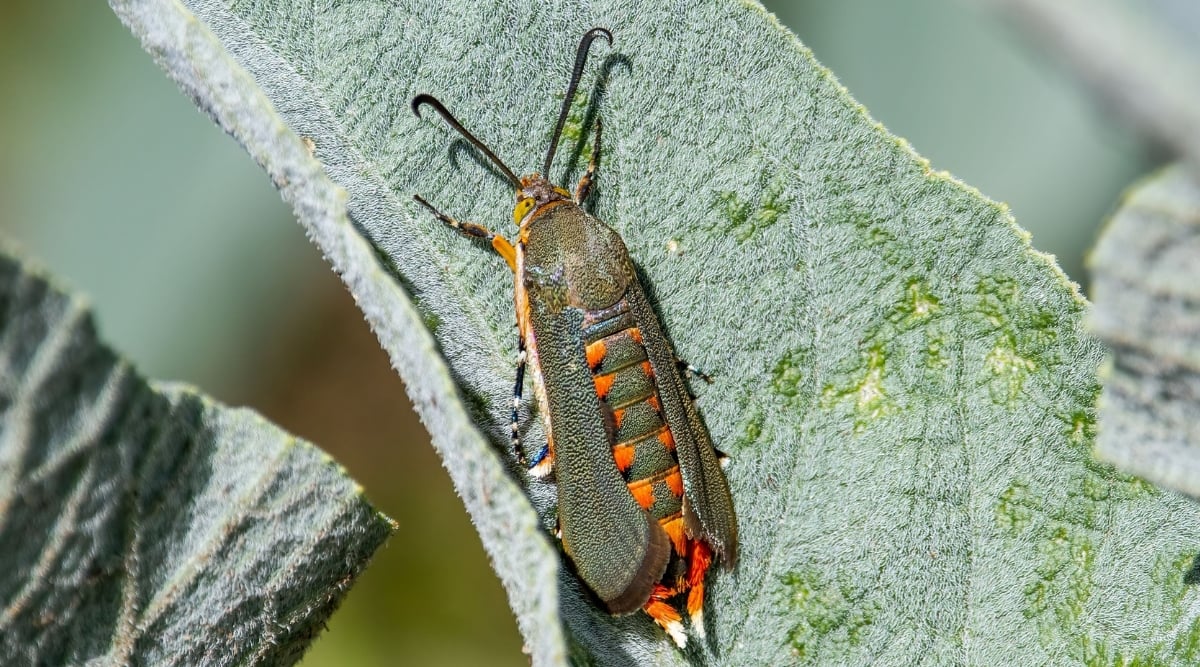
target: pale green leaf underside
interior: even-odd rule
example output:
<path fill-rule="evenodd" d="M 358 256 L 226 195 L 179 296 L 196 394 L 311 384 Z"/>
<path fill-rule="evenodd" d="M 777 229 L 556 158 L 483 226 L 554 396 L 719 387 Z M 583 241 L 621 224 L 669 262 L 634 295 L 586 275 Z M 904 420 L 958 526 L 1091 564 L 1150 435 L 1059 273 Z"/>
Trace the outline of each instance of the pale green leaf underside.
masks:
<path fill-rule="evenodd" d="M 674 664 L 703 657 L 707 664 L 1111 664 L 1126 657 L 1179 665 L 1196 659 L 1191 627 L 1200 602 L 1183 581 L 1200 540 L 1200 513 L 1194 506 L 1119 475 L 1089 459 L 1099 348 L 1081 329 L 1085 304 L 1049 260 L 1033 252 L 1005 210 L 929 167 L 869 117 L 795 39 L 755 5 L 742 3 L 520 2 L 344 2 L 319 8 L 283 2 L 113 2 L 174 77 L 260 160 L 293 202 L 307 230 L 343 274 L 405 379 L 503 580 L 536 664 L 561 662 L 560 607 L 572 659 L 599 664 Z M 505 449 L 515 341 L 511 279 L 501 259 L 447 230 L 411 202 L 417 191 L 449 213 L 511 234 L 511 191 L 435 118 L 418 121 L 406 107 L 414 93 L 433 92 L 518 172 L 540 162 L 579 35 L 596 24 L 613 29 L 614 48 L 598 46 L 581 91 L 605 90 L 594 110 L 605 120 L 604 156 L 591 209 L 621 233 L 652 288 L 658 308 L 681 356 L 715 376 L 714 384 L 694 387 L 718 446 L 733 456 L 729 474 L 743 532 L 740 567 L 711 577 L 708 639 L 681 653 L 641 614 L 614 620 L 594 607 L 571 574 L 554 575 L 556 561 L 533 512 L 495 454 Z M 579 173 L 582 102 L 570 122 L 554 178 L 570 183 Z M 544 525 L 552 525 L 553 487 L 526 483 Z M 537 419 L 525 419 L 527 444 L 543 439 Z M 338 186 L 348 193 L 348 224 L 333 194 Z M 419 321 L 395 282 L 402 282 L 422 313 Z M 184 23 L 183 6 L 207 26 Z M 469 413 L 487 439 L 462 422 Z"/>
<path fill-rule="evenodd" d="M 1100 415 L 1102 427 L 1097 440 L 1097 453 L 1127 471 L 1194 496 L 1200 496 L 1200 187 L 1192 171 L 1177 165 L 1132 189 L 1102 236 L 1091 258 L 1096 304 L 1091 319 L 1095 331 L 1113 350 L 1113 362 L 1107 374 Z"/>
<path fill-rule="evenodd" d="M 0 252 L 0 647 L 0 665 L 129 664 L 162 665 L 288 665 L 298 659 L 370 557 L 392 530 L 390 521 L 373 510 L 341 468 L 318 449 L 283 432 L 249 410 L 222 407 L 185 387 L 152 387 L 97 340 L 92 318 L 80 300 L 67 296 L 7 254 Z"/>

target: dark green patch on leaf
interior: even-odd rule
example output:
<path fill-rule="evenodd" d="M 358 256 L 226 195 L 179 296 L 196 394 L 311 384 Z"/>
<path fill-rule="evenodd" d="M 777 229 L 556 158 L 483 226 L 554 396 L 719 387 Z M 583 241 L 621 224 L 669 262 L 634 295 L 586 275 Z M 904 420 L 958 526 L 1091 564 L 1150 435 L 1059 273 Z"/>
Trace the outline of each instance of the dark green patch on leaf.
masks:
<path fill-rule="evenodd" d="M 854 585 L 849 578 L 834 577 L 833 581 L 815 570 L 787 574 L 782 581 L 788 589 L 790 613 L 796 622 L 786 635 L 795 657 L 804 664 L 831 664 L 846 659 L 860 643 L 864 632 L 871 626 L 881 607 L 871 597 L 869 590 Z"/>
<path fill-rule="evenodd" d="M 723 231 L 731 235 L 740 243 L 747 241 L 757 233 L 773 225 L 790 210 L 790 202 L 784 197 L 785 181 L 778 176 L 772 177 L 765 170 L 760 176 L 760 181 L 755 190 L 759 193 L 754 201 L 745 200 L 735 191 L 722 191 L 717 194 L 717 208 L 726 221 Z"/>

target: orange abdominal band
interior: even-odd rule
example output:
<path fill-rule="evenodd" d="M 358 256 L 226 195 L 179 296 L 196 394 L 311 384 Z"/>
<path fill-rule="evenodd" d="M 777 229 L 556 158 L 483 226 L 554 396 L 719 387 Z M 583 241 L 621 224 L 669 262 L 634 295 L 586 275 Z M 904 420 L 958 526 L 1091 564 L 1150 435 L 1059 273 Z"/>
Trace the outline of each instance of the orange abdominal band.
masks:
<path fill-rule="evenodd" d="M 673 518 L 660 523 L 671 540 L 676 553 L 681 557 L 686 554 L 687 539 L 685 533 L 683 520 L 681 515 L 677 513 Z"/>
<path fill-rule="evenodd" d="M 603 340 L 599 340 L 586 346 L 586 360 L 590 369 L 595 370 L 602 362 L 607 353 L 606 346 Z"/>
<path fill-rule="evenodd" d="M 669 452 L 675 449 L 675 443 L 673 437 L 668 427 L 664 426 L 662 430 L 658 433 L 657 438 Z"/>
<path fill-rule="evenodd" d="M 653 483 L 651 479 L 644 479 L 628 484 L 629 490 L 639 505 L 644 509 L 650 509 L 654 504 L 654 496 Z"/>
<path fill-rule="evenodd" d="M 625 413 L 625 409 L 617 409 L 613 411 L 614 427 L 619 428 L 622 422 Z"/>
<path fill-rule="evenodd" d="M 627 444 L 622 444 L 613 448 L 613 453 L 614 459 L 619 471 L 623 473 L 627 471 L 632 466 L 635 456 L 635 450 L 634 446 Z"/>
<path fill-rule="evenodd" d="M 595 388 L 598 396 L 602 399 L 606 398 L 611 390 L 615 380 L 615 373 L 594 376 Z M 617 421 L 619 422 L 619 417 Z"/>
<path fill-rule="evenodd" d="M 665 472 L 649 478 L 638 480 L 627 485 L 633 496 L 644 509 L 649 509 L 654 503 L 654 496 L 653 485 L 659 481 L 664 481 L 671 492 L 678 497 L 682 495 L 683 489 L 679 466 L 677 464 Z"/>
<path fill-rule="evenodd" d="M 668 488 L 675 497 L 682 497 L 684 491 L 682 478 L 678 467 L 676 466 L 673 471 L 666 476 L 665 481 L 668 487 Z"/>

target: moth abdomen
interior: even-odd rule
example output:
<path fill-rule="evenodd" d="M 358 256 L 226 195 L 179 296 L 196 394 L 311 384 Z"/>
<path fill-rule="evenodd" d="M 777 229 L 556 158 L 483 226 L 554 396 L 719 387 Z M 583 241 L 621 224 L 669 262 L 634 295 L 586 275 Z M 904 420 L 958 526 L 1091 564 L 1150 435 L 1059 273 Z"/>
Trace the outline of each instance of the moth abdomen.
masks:
<path fill-rule="evenodd" d="M 685 642 L 679 611 L 668 601 L 687 593 L 685 607 L 693 619 L 693 627 L 702 634 L 703 577 L 711 560 L 711 552 L 702 535 L 688 536 L 684 514 L 684 484 L 674 436 L 663 410 L 656 374 L 641 331 L 631 314 L 626 300 L 622 299 L 613 306 L 585 313 L 583 330 L 586 361 L 591 372 L 601 407 L 614 425 L 610 428 L 613 461 L 625 481 L 630 494 L 668 536 L 672 553 L 666 572 L 654 588 L 644 608 L 678 642 Z M 675 374 L 679 371 L 673 366 L 665 372 Z M 640 290 L 640 284 L 635 282 L 629 288 Z"/>

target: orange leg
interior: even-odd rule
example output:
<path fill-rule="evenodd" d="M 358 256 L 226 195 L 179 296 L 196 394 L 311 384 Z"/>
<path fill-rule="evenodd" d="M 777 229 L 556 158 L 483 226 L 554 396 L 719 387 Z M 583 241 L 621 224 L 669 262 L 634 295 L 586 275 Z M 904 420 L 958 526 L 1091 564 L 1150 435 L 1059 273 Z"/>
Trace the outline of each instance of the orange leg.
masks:
<path fill-rule="evenodd" d="M 686 608 L 690 617 L 693 630 L 699 638 L 705 637 L 703 610 L 704 592 L 704 579 L 712 560 L 712 552 L 709 546 L 701 540 L 696 540 L 692 542 L 691 556 L 686 580 L 689 590 Z"/>
<path fill-rule="evenodd" d="M 431 212 L 437 219 L 466 236 L 488 240 L 496 252 L 501 255 L 514 273 L 516 272 L 516 251 L 510 241 L 487 228 L 475 223 L 460 221 L 439 211 L 423 198 L 418 195 L 414 195 L 414 200 Z"/>
<path fill-rule="evenodd" d="M 677 645 L 680 649 L 686 647 L 687 641 L 687 635 L 683 627 L 679 612 L 665 600 L 675 595 L 675 591 L 657 583 L 648 601 L 642 608 L 657 624 L 661 626 Z"/>

